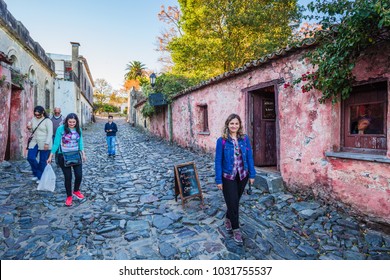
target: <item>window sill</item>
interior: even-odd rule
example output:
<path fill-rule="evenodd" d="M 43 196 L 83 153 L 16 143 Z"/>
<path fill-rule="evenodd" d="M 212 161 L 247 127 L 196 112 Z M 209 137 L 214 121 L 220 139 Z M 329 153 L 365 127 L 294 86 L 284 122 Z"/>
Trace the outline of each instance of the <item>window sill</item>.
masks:
<path fill-rule="evenodd" d="M 198 135 L 210 135 L 210 132 L 199 132 Z"/>
<path fill-rule="evenodd" d="M 381 155 L 363 154 L 347 152 L 327 152 L 324 154 L 328 157 L 331 157 L 347 159 L 359 160 L 364 161 L 377 162 L 386 163 L 390 163 L 390 159 L 385 156 Z"/>

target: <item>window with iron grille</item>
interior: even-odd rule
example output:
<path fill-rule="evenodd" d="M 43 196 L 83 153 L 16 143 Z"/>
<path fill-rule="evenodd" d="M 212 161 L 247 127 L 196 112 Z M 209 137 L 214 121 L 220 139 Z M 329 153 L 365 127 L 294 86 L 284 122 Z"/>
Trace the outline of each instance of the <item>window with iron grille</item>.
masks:
<path fill-rule="evenodd" d="M 342 132 L 342 150 L 349 152 L 367 153 L 385 155 L 387 151 L 387 109 L 388 95 L 387 82 L 379 82 L 375 83 L 354 87 L 350 97 L 343 102 Z"/>

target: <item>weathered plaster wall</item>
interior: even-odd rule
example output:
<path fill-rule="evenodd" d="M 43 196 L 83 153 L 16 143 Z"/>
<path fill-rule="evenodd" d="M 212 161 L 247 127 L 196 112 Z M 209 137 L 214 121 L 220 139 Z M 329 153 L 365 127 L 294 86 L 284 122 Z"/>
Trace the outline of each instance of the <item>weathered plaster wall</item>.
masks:
<path fill-rule="evenodd" d="M 280 171 L 285 182 L 289 185 L 297 184 L 301 190 L 317 183 L 323 184 L 327 184 L 327 175 L 328 162 L 325 156 L 325 151 L 330 149 L 332 141 L 332 128 L 335 124 L 339 129 L 339 121 L 332 123 L 332 105 L 328 103 L 324 104 L 320 104 L 318 100 L 320 93 L 314 91 L 303 93 L 301 89 L 302 84 L 298 84 L 293 88 L 280 85 L 279 89 L 278 102 L 280 133 Z M 284 78 L 286 83 L 292 84 L 293 80 L 312 70 L 307 68 L 305 61 L 299 59 L 302 54 L 296 54 L 289 57 L 278 61 L 281 65 L 281 74 Z"/>
<path fill-rule="evenodd" d="M 1 93 L 0 106 L 4 118 L 0 119 L 0 130 L 6 134 L 0 138 L 0 161 L 4 160 L 8 139 L 10 139 L 10 159 L 19 159 L 26 155 L 25 148 L 29 134 L 26 128 L 27 122 L 33 117 L 34 99 L 34 86 L 37 90 L 37 104 L 45 107 L 46 93 L 47 89 L 50 93 L 50 104 L 48 109 L 52 109 L 54 102 L 54 73 L 52 69 L 31 50 L 24 45 L 19 37 L 13 37 L 15 34 L 2 25 L 0 25 L 0 50 L 10 58 L 16 58 L 12 66 L 0 67 L 3 68 L 2 73 L 7 76 L 7 81 L 11 84 L 11 76 L 10 69 L 17 70 L 23 75 L 27 74 L 28 77 L 23 84 L 23 90 L 12 88 Z M 5 123 L 10 121 L 10 127 Z"/>
<path fill-rule="evenodd" d="M 187 147 L 196 147 L 206 151 L 212 152 L 215 148 L 216 141 L 221 135 L 225 120 L 232 113 L 239 114 L 244 121 L 246 117 L 246 98 L 245 94 L 241 92 L 242 87 L 247 87 L 248 83 L 248 77 L 225 83 L 219 83 L 196 91 L 191 94 L 182 96 L 175 100 L 172 106 L 172 118 L 174 123 L 173 128 L 173 140 L 182 146 Z M 202 130 L 202 114 L 199 105 L 207 105 L 209 134 L 204 134 Z"/>
<path fill-rule="evenodd" d="M 143 103 L 135 108 L 136 112 L 135 126 L 136 126 L 144 130 L 149 131 L 150 123 L 151 119 L 149 118 L 145 118 L 142 114 L 141 112 L 143 107 L 144 107 L 145 103 Z"/>
<path fill-rule="evenodd" d="M 54 73 L 50 70 L 28 50 L 18 41 L 14 38 L 10 36 L 12 35 L 0 25 L 0 51 L 4 52 L 8 57 L 15 56 L 17 60 L 16 64 L 12 65 L 13 68 L 20 71 L 21 74 L 29 74 L 29 80 L 33 82 L 37 86 L 38 94 L 37 104 L 40 105 L 45 106 L 45 91 L 47 88 L 50 92 L 52 101 L 53 101 L 54 91 Z M 52 107 L 47 109 L 51 109 L 55 102 L 51 102 L 50 106 Z M 31 76 L 31 71 L 35 72 L 34 73 L 34 77 Z"/>
<path fill-rule="evenodd" d="M 165 106 L 163 107 L 157 107 L 156 109 L 159 113 L 154 115 L 150 120 L 149 127 L 149 131 L 156 135 L 165 139 L 169 139 L 168 119 L 167 116 L 167 107 Z"/>
<path fill-rule="evenodd" d="M 333 192 L 337 195 L 340 200 L 352 206 L 354 210 L 370 217 L 375 220 L 381 221 L 390 224 L 390 164 L 384 163 L 336 159 L 330 159 L 330 167 L 327 176 L 332 179 Z M 361 56 L 355 68 L 353 73 L 357 81 L 367 81 L 371 79 L 386 78 L 388 82 L 387 128 L 390 123 L 390 108 L 389 104 L 390 96 L 390 44 L 385 44 L 377 47 L 366 52 L 364 56 Z M 387 130 L 387 158 L 390 158 L 390 132 L 388 128 Z"/>
<path fill-rule="evenodd" d="M 303 93 L 301 89 L 302 83 L 291 87 L 286 87 L 282 83 L 277 86 L 277 97 L 279 129 L 279 168 L 286 186 L 291 190 L 306 193 L 312 193 L 334 203 L 343 203 L 350 206 L 353 212 L 364 215 L 373 220 L 384 222 L 390 224 L 390 164 L 384 163 L 326 157 L 325 153 L 331 151 L 337 151 L 341 144 L 341 107 L 340 103 L 333 105 L 329 102 L 321 105 L 318 100 L 321 96 L 321 92 L 315 91 Z M 175 99 L 172 105 L 173 123 L 173 140 L 180 145 L 186 147 L 196 147 L 213 153 L 215 148 L 215 141 L 220 135 L 225 120 L 230 113 L 237 113 L 242 117 L 246 131 L 248 127 L 247 95 L 243 89 L 269 82 L 282 79 L 286 83 L 292 84 L 293 80 L 312 70 L 307 62 L 301 59 L 304 50 L 275 60 L 251 71 L 185 94 Z M 366 81 L 377 78 L 384 78 L 390 80 L 390 46 L 386 45 L 366 53 L 360 60 L 355 69 L 354 73 L 358 81 Z M 210 135 L 199 134 L 201 129 L 199 104 L 207 104 Z M 390 134 L 387 130 L 388 147 L 390 147 Z M 387 114 L 387 123 L 390 124 L 390 114 Z M 390 158 L 389 149 L 386 158 Z M 157 118 L 153 119 L 158 122 Z"/>
<path fill-rule="evenodd" d="M 367 216 L 374 220 L 390 224 L 390 164 L 386 163 L 372 162 L 325 157 L 325 152 L 335 150 L 337 151 L 341 144 L 341 132 L 340 121 L 341 111 L 340 104 L 320 104 L 316 101 L 322 94 L 317 92 L 302 93 L 298 84 L 294 89 L 288 88 L 281 88 L 279 98 L 280 122 L 280 137 L 281 173 L 286 184 L 291 189 L 301 191 L 311 191 L 315 194 L 333 200 L 340 201 L 350 206 L 356 214 Z M 362 82 L 380 78 L 386 78 L 390 81 L 390 45 L 378 47 L 382 50 L 373 49 L 361 57 L 354 70 L 356 80 Z M 296 78 L 305 72 L 305 66 L 292 59 L 289 68 L 293 78 Z M 390 147 L 390 134 L 387 129 L 387 146 Z M 390 118 L 388 113 L 387 120 L 389 125 Z M 285 80 L 290 83 L 293 79 Z M 387 99 L 390 100 L 390 92 Z M 389 158 L 389 148 L 387 155 Z"/>
<path fill-rule="evenodd" d="M 70 113 L 74 113 L 78 112 L 76 106 L 77 102 L 75 87 L 74 83 L 71 81 L 57 80 L 56 83 L 57 88 L 56 89 L 55 105 L 56 107 L 60 107 L 63 115 L 65 116 Z"/>
<path fill-rule="evenodd" d="M 0 113 L 0 162 L 4 160 L 8 135 L 9 125 L 10 104 L 11 102 L 11 74 L 8 68 L 4 68 L 0 63 L 0 80 L 4 75 L 5 79 L 2 86 L 1 84 L 0 88 L 0 104 L 1 108 Z"/>

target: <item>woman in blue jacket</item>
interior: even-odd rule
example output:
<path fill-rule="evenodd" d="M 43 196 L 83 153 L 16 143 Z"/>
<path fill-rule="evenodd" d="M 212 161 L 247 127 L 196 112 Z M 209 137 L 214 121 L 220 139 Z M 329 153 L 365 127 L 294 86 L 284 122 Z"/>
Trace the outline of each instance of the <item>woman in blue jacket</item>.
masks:
<path fill-rule="evenodd" d="M 215 165 L 216 182 L 218 189 L 222 190 L 227 208 L 225 223 L 226 230 L 233 233 L 233 240 L 239 244 L 243 242 L 241 232 L 239 228 L 239 202 L 249 178 L 250 185 L 254 183 L 256 172 L 254 168 L 254 163 L 251 145 L 248 136 L 243 133 L 241 118 L 236 114 L 231 114 L 225 122 L 222 136 L 218 139 L 216 144 Z"/>

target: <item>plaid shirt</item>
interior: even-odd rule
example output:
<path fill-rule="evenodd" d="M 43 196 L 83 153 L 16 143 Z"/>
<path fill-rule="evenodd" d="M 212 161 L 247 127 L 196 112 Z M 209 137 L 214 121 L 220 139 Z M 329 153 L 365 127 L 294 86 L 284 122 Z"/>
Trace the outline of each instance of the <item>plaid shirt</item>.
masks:
<path fill-rule="evenodd" d="M 237 173 L 239 174 L 240 180 L 242 180 L 246 177 L 248 176 L 248 171 L 244 170 L 244 166 L 242 156 L 241 150 L 236 140 L 232 139 L 234 146 L 234 159 L 233 174 L 231 174 L 223 173 L 223 177 L 226 179 L 231 180 L 235 180 Z"/>

